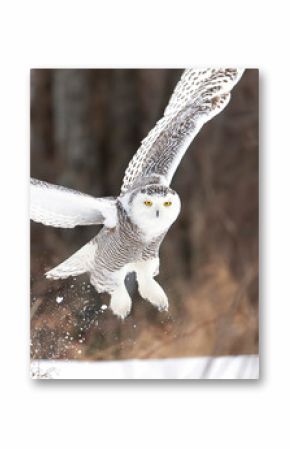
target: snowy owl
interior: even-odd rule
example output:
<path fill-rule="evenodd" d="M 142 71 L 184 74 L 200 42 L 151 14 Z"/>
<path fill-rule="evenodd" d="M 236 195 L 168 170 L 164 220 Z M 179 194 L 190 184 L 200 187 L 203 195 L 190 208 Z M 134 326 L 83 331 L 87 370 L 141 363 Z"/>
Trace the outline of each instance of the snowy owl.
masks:
<path fill-rule="evenodd" d="M 56 279 L 88 273 L 92 284 L 98 292 L 106 292 L 111 295 L 110 306 L 113 313 L 123 319 L 130 313 L 132 301 L 125 285 L 126 274 L 135 271 L 140 295 L 161 310 L 168 310 L 168 299 L 163 289 L 154 278 L 159 273 L 159 247 L 169 229 L 180 213 L 181 203 L 179 196 L 170 186 L 172 178 L 181 160 L 190 144 L 203 125 L 224 109 L 230 99 L 230 92 L 242 75 L 243 70 L 218 68 L 201 70 L 185 69 L 176 87 L 165 110 L 164 115 L 146 137 L 127 167 L 119 197 L 97 198 L 63 187 L 32 179 L 31 184 L 31 219 L 42 224 L 56 227 L 71 228 L 80 225 L 90 225 L 103 224 L 102 229 L 94 238 L 64 262 L 46 273 L 47 278 Z"/>

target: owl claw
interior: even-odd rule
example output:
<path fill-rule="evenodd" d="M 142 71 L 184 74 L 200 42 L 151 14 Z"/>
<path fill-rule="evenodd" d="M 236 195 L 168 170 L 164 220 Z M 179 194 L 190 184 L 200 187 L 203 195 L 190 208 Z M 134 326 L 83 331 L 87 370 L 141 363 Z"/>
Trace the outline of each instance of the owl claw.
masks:
<path fill-rule="evenodd" d="M 169 303 L 162 305 L 158 307 L 158 310 L 161 312 L 168 312 L 169 305 L 167 304 Z"/>

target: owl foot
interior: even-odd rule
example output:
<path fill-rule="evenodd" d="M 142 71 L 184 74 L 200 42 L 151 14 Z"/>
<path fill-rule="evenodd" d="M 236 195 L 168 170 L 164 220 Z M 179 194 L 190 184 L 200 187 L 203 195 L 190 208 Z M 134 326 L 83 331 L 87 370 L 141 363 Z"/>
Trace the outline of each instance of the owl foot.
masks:
<path fill-rule="evenodd" d="M 160 285 L 153 279 L 148 280 L 148 278 L 146 282 L 139 281 L 139 292 L 142 297 L 147 300 L 161 311 L 167 311 L 168 309 L 168 299 L 164 291 Z"/>
<path fill-rule="evenodd" d="M 130 297 L 125 287 L 123 287 L 116 290 L 111 294 L 110 307 L 113 313 L 114 314 L 120 318 L 123 319 L 130 313 L 131 309 L 132 302 Z"/>

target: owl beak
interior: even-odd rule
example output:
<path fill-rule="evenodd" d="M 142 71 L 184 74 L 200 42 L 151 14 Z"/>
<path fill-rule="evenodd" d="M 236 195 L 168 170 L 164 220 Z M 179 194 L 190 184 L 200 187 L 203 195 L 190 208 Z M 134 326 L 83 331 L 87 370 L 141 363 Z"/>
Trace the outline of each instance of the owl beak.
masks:
<path fill-rule="evenodd" d="M 156 212 L 156 216 L 158 219 L 159 215 L 159 210 L 157 210 Z"/>

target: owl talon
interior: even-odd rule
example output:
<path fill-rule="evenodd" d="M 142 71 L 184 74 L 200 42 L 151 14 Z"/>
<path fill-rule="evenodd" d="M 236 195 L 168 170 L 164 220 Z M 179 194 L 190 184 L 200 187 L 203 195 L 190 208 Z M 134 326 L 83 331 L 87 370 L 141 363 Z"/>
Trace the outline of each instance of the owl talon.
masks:
<path fill-rule="evenodd" d="M 168 312 L 169 305 L 167 304 L 165 304 L 160 306 L 159 305 L 158 310 L 161 312 Z"/>

